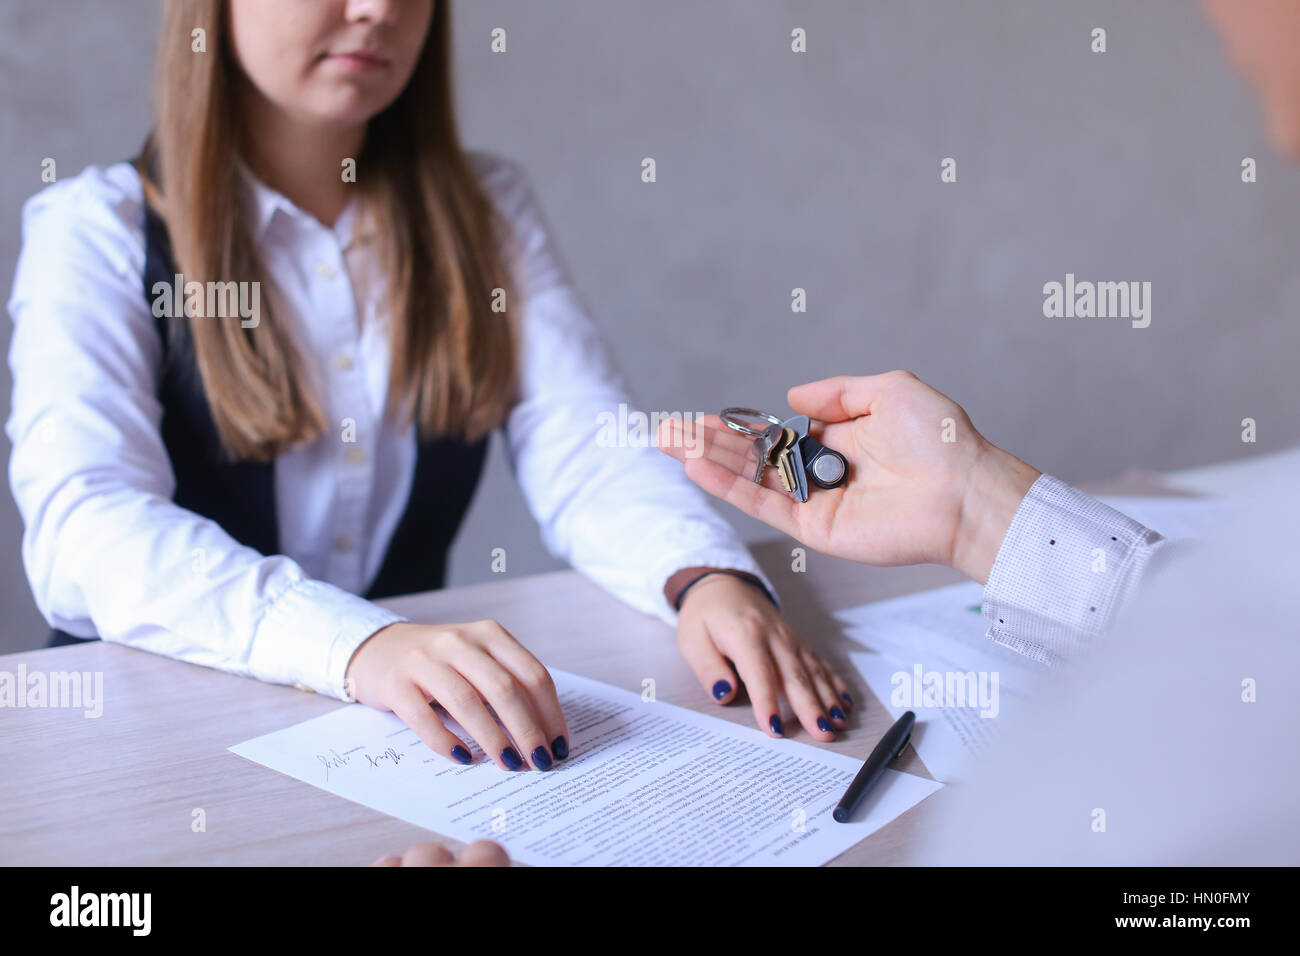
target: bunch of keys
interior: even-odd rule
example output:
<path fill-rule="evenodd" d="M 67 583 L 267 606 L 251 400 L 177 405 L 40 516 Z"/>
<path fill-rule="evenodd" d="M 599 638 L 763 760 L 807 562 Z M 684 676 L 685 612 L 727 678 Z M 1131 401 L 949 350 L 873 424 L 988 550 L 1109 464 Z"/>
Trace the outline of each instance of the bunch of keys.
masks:
<path fill-rule="evenodd" d="M 824 490 L 838 487 L 847 479 L 848 461 L 842 454 L 824 446 L 809 434 L 810 421 L 807 415 L 797 415 L 784 421 L 767 413 L 747 408 L 730 407 L 722 411 L 721 418 L 729 428 L 755 439 L 756 469 L 752 480 L 761 484 L 766 468 L 769 464 L 776 468 L 783 488 L 803 503 L 808 501 L 808 479 Z M 764 427 L 752 427 L 751 423 L 766 423 Z"/>

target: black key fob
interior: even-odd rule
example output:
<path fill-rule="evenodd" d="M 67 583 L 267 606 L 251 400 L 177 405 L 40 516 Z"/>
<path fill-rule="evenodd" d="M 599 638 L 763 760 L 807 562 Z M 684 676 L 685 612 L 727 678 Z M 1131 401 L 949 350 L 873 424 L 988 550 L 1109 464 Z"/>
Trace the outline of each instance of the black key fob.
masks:
<path fill-rule="evenodd" d="M 848 460 L 840 453 L 824 446 L 809 434 L 801 440 L 800 445 L 806 473 L 815 485 L 824 489 L 830 489 L 840 486 L 847 480 L 848 470 Z"/>

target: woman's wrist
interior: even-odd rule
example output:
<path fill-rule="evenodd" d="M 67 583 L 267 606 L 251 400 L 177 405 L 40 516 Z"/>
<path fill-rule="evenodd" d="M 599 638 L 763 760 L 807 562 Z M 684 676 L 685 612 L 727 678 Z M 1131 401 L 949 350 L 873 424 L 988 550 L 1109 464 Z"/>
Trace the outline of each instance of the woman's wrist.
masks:
<path fill-rule="evenodd" d="M 708 582 L 728 578 L 741 581 L 757 589 L 776 605 L 775 599 L 760 579 L 749 573 L 735 569 L 704 567 L 693 567 L 680 570 L 670 577 L 664 588 L 665 596 L 674 610 L 680 611 L 689 593 L 694 593 L 697 588 L 704 587 Z"/>
<path fill-rule="evenodd" d="M 980 583 L 985 584 L 1002 542 L 1019 507 L 1029 489 L 1042 474 L 1038 470 L 994 445 L 988 444 L 968 473 L 962 493 L 960 515 L 953 541 L 950 565 Z"/>

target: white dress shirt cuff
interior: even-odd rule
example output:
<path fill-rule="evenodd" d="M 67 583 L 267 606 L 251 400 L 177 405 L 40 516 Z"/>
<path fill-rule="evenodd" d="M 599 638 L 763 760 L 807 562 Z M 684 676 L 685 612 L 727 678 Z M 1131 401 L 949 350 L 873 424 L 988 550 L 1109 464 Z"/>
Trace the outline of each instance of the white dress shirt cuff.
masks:
<path fill-rule="evenodd" d="M 1147 568 L 1163 537 L 1114 509 L 1047 474 L 1036 481 L 1022 501 L 1003 540 L 984 589 L 982 611 L 989 624 L 988 637 L 1031 658 L 1054 666 L 1076 654 L 1109 624 Z"/>
<path fill-rule="evenodd" d="M 345 690 L 344 677 L 352 655 L 363 642 L 381 628 L 408 619 L 337 587 L 318 580 L 309 579 L 298 582 L 277 599 L 255 628 L 253 674 L 263 680 L 290 684 L 344 700 L 351 699 Z"/>

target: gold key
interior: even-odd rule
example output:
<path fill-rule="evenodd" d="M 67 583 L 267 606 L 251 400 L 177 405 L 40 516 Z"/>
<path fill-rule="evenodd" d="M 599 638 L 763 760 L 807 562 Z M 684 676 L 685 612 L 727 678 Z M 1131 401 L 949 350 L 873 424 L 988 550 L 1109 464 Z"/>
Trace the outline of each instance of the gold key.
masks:
<path fill-rule="evenodd" d="M 775 465 L 780 452 L 786 447 L 791 437 L 789 433 L 794 429 L 787 429 L 780 426 L 772 426 L 770 430 L 773 434 L 773 439 L 769 453 L 769 463 Z"/>
<path fill-rule="evenodd" d="M 775 458 L 774 463 L 778 470 L 778 476 L 784 489 L 788 493 L 797 493 L 797 480 L 794 473 L 791 451 L 797 439 L 797 433 L 791 428 L 783 428 L 783 436 L 773 451 Z"/>

